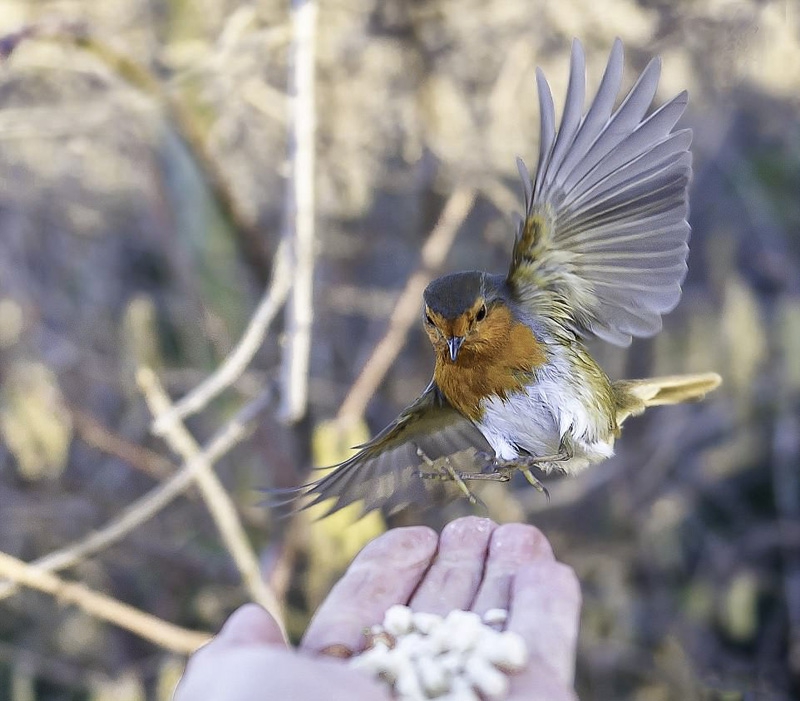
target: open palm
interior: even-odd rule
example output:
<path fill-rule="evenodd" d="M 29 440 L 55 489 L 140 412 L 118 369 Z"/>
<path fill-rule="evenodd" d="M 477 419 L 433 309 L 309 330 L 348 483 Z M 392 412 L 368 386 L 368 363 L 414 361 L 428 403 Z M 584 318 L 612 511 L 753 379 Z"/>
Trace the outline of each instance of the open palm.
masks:
<path fill-rule="evenodd" d="M 453 609 L 473 610 L 480 615 L 495 607 L 510 610 L 507 628 L 521 634 L 527 643 L 531 661 L 525 670 L 512 678 L 510 699 L 559 701 L 576 698 L 572 689 L 580 597 L 579 586 L 571 569 L 555 561 L 549 543 L 535 527 L 519 524 L 497 525 L 488 519 L 469 517 L 451 522 L 439 535 L 427 527 L 396 528 L 380 536 L 363 549 L 316 613 L 298 649 L 286 647 L 274 620 L 257 605 L 246 605 L 233 614 L 217 637 L 193 656 L 176 693 L 175 701 L 294 699 L 373 700 L 390 698 L 387 688 L 338 660 L 318 654 L 330 646 L 343 645 L 358 652 L 365 645 L 363 630 L 382 620 L 384 612 L 393 604 L 407 604 L 414 610 L 445 615 Z"/>

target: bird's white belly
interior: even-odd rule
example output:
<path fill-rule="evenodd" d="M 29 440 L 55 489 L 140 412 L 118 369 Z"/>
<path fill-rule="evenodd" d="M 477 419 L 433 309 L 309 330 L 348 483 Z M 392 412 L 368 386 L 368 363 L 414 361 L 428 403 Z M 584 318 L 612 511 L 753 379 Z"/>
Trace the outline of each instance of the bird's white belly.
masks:
<path fill-rule="evenodd" d="M 505 400 L 495 396 L 483 402 L 483 417 L 476 424 L 501 460 L 514 460 L 524 451 L 534 456 L 558 455 L 562 444 L 568 444 L 574 456 L 566 461 L 541 465 L 543 470 L 549 471 L 556 467 L 570 473 L 578 471 L 593 463 L 601 461 L 613 455 L 614 435 L 608 430 L 608 421 L 603 417 L 593 417 L 586 408 L 594 403 L 577 387 L 566 385 L 562 382 L 549 382 L 544 378 L 521 391 L 508 396 Z"/>

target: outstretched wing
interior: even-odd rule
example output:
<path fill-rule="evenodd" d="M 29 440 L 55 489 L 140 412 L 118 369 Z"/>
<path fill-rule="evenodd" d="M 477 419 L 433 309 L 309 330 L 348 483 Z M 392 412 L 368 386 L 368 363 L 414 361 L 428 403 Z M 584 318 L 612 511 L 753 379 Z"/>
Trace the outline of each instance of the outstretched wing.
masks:
<path fill-rule="evenodd" d="M 617 110 L 612 112 L 620 87 L 624 53 L 619 39 L 615 42 L 597 94 L 584 117 L 584 52 L 578 40 L 573 41 L 570 77 L 561 125 L 556 132 L 552 96 L 542 71 L 536 70 L 542 124 L 537 174 L 532 182 L 523 162 L 518 161 L 526 192 L 526 209 L 516 239 L 507 282 L 516 296 L 533 313 L 555 316 L 581 334 L 592 334 L 618 345 L 629 345 L 632 336 L 651 336 L 661 328 L 661 315 L 673 309 L 679 300 L 688 250 L 687 187 L 691 172 L 691 130 L 672 131 L 688 103 L 685 90 L 645 118 L 659 82 L 660 60 L 652 59 Z"/>
<path fill-rule="evenodd" d="M 362 501 L 364 513 L 383 507 L 389 512 L 396 511 L 409 504 L 429 502 L 432 490 L 441 490 L 443 483 L 438 480 L 422 479 L 416 472 L 431 472 L 429 461 L 436 461 L 446 457 L 455 470 L 474 471 L 478 464 L 475 456 L 479 450 L 493 455 L 491 448 L 477 428 L 450 405 L 432 381 L 425 392 L 394 421 L 369 442 L 359 447 L 360 451 L 319 480 L 292 490 L 292 495 L 313 497 L 306 507 L 331 499 L 334 500 L 326 516 L 354 502 Z"/>

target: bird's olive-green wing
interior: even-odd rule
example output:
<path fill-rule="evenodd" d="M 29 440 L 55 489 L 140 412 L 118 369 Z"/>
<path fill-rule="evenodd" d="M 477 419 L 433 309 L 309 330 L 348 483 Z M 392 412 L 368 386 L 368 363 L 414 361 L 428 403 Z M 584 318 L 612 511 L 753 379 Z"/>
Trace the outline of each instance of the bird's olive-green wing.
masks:
<path fill-rule="evenodd" d="M 423 394 L 372 440 L 362 446 L 356 455 L 335 467 L 333 471 L 320 479 L 296 489 L 297 496 L 312 497 L 307 506 L 333 499 L 327 515 L 355 502 L 363 502 L 363 514 L 380 507 L 391 513 L 411 503 L 425 504 L 430 501 L 432 492 L 449 486 L 438 480 L 424 479 L 415 473 L 432 471 L 428 462 L 447 457 L 455 470 L 474 471 L 478 465 L 476 458 L 478 451 L 494 454 L 477 427 L 451 407 L 432 381 Z M 453 496 L 458 492 L 449 491 Z"/>
<path fill-rule="evenodd" d="M 658 84 L 661 62 L 652 59 L 619 107 L 613 111 L 622 79 L 623 53 L 621 41 L 616 40 L 597 94 L 584 116 L 585 59 L 580 42 L 573 42 L 569 83 L 560 127 L 556 130 L 552 96 L 541 70 L 537 70 L 541 125 L 540 151 L 536 175 L 532 181 L 522 161 L 518 161 L 526 192 L 525 218 L 520 222 L 507 281 L 514 294 L 533 313 L 554 316 L 581 334 L 592 334 L 618 345 L 627 345 L 633 336 L 649 336 L 661 329 L 661 315 L 673 309 L 679 300 L 688 251 L 687 186 L 691 173 L 690 130 L 672 131 L 688 102 L 684 91 L 646 117 Z"/>

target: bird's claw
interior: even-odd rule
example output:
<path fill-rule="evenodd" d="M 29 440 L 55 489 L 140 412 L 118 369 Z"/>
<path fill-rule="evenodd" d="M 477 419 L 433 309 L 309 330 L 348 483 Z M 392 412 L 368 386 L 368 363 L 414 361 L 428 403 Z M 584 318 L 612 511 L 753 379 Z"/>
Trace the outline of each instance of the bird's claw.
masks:
<path fill-rule="evenodd" d="M 550 501 L 549 490 L 531 473 L 531 468 L 556 459 L 567 459 L 561 456 L 546 456 L 542 458 L 534 456 L 521 456 L 512 460 L 506 460 L 500 459 L 483 451 L 477 452 L 476 457 L 484 464 L 480 472 L 467 472 L 454 470 L 447 456 L 438 462 L 431 459 L 419 446 L 415 446 L 417 455 L 430 470 L 416 470 L 411 474 L 422 479 L 432 479 L 454 481 L 473 506 L 481 502 L 465 483 L 469 481 L 490 481 L 509 482 L 516 471 L 521 472 L 529 483 Z"/>
<path fill-rule="evenodd" d="M 550 501 L 550 496 L 547 488 L 531 473 L 531 468 L 540 466 L 544 462 L 550 462 L 555 459 L 560 460 L 568 459 L 563 455 L 541 457 L 533 456 L 523 456 L 510 460 L 501 459 L 480 451 L 476 456 L 480 459 L 485 458 L 485 464 L 479 473 L 462 473 L 462 480 L 487 480 L 505 482 L 509 481 L 515 472 L 520 471 L 529 483 Z"/>
<path fill-rule="evenodd" d="M 480 500 L 469 488 L 464 481 L 465 473 L 455 470 L 452 465 L 448 456 L 446 456 L 438 463 L 430 458 L 419 446 L 415 446 L 417 455 L 430 469 L 429 471 L 416 470 L 413 474 L 423 479 L 436 479 L 454 481 L 472 506 L 482 504 Z"/>

